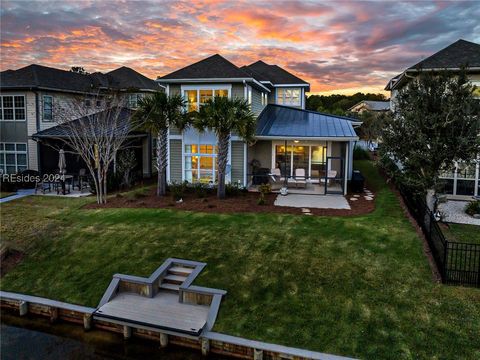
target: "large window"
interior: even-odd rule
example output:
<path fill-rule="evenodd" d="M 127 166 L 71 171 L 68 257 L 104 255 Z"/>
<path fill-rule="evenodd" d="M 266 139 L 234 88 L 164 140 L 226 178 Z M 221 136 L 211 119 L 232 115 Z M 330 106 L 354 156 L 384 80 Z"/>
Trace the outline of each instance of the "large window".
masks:
<path fill-rule="evenodd" d="M 14 95 L 6 96 L 0 96 L 0 120 L 5 121 L 25 121 L 26 119 L 25 100 L 25 96 L 21 95 Z"/>
<path fill-rule="evenodd" d="M 192 89 L 184 90 L 184 98 L 187 104 L 186 105 L 188 112 L 193 111 L 198 111 L 201 106 L 207 102 L 207 100 L 211 99 L 215 97 L 225 97 L 229 95 L 229 89 L 217 89 L 201 88 L 203 89 L 197 88 L 199 89 Z"/>
<path fill-rule="evenodd" d="M 143 94 L 137 93 L 132 93 L 128 95 L 128 107 L 132 109 L 136 109 L 137 108 L 139 104 L 139 100 L 143 98 Z"/>
<path fill-rule="evenodd" d="M 13 174 L 20 172 L 27 169 L 27 145 L 24 143 L 0 143 L 0 170 L 2 173 Z"/>
<path fill-rule="evenodd" d="M 187 144 L 185 147 L 185 180 L 189 182 L 197 182 L 212 183 L 216 182 L 217 176 L 217 146 L 210 144 Z"/>
<path fill-rule="evenodd" d="M 297 88 L 277 88 L 277 104 L 283 105 L 294 106 L 301 106 L 301 89 Z"/>
<path fill-rule="evenodd" d="M 45 96 L 47 95 L 43 96 L 43 121 L 53 121 L 53 97 L 51 96 Z"/>

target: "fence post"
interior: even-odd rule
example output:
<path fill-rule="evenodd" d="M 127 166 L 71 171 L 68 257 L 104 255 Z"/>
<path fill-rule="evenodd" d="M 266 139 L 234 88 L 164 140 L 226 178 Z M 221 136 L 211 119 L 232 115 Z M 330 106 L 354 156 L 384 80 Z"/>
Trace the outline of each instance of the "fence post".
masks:
<path fill-rule="evenodd" d="M 442 267 L 442 282 L 446 283 L 448 279 L 447 278 L 447 272 L 448 254 L 448 241 L 449 240 L 445 239 L 444 246 L 444 257 Z"/>

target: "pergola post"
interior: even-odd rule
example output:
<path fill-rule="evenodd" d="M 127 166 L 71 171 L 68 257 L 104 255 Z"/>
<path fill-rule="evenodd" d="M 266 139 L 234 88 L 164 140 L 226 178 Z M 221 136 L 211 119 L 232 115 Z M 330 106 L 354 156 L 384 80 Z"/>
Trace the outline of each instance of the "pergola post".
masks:
<path fill-rule="evenodd" d="M 347 193 L 348 178 L 349 160 L 349 154 L 350 146 L 349 142 L 346 142 L 345 145 L 345 155 L 344 174 L 344 182 L 343 195 L 346 195 Z"/>

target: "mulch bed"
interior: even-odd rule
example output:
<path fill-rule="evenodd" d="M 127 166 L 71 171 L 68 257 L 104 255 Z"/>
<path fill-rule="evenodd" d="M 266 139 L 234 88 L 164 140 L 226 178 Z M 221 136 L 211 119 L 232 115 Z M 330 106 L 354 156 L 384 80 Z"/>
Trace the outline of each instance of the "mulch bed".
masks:
<path fill-rule="evenodd" d="M 24 253 L 21 252 L 16 250 L 8 250 L 4 256 L 6 256 L 1 260 L 0 269 L 0 277 L 2 277 L 19 263 L 20 263 L 24 256 Z"/>
<path fill-rule="evenodd" d="M 209 195 L 204 198 L 200 198 L 194 194 L 186 194 L 181 203 L 175 202 L 171 196 L 159 197 L 155 196 L 155 190 L 153 187 L 149 192 L 142 196 L 123 196 L 117 195 L 109 199 L 107 204 L 103 205 L 93 204 L 86 205 L 85 208 L 91 209 L 108 208 L 162 208 L 213 213 L 277 213 L 302 215 L 302 208 L 273 206 L 274 202 L 278 194 L 270 194 L 266 196 L 266 205 L 257 205 L 259 193 L 251 192 L 245 193 L 235 196 L 228 197 L 224 200 L 217 199 L 215 195 Z M 313 215 L 324 216 L 351 216 L 369 213 L 375 209 L 374 201 L 369 201 L 364 198 L 364 194 L 361 194 L 357 201 L 349 201 L 353 194 L 348 194 L 346 197 L 351 207 L 351 210 L 339 209 L 321 209 L 309 208 Z"/>

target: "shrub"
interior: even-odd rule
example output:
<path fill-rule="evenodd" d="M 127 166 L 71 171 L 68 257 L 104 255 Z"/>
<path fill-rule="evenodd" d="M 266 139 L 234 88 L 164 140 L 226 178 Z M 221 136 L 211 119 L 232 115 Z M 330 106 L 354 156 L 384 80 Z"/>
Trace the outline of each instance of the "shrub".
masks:
<path fill-rule="evenodd" d="M 355 146 L 353 150 L 353 159 L 356 160 L 368 160 L 370 159 L 370 155 L 368 151 L 358 146 Z"/>
<path fill-rule="evenodd" d="M 174 200 L 177 201 L 183 198 L 185 194 L 188 187 L 188 182 L 184 181 L 185 182 L 172 182 L 169 186 L 169 190 Z"/>
<path fill-rule="evenodd" d="M 261 184 L 259 187 L 260 196 L 257 202 L 258 205 L 265 205 L 266 203 L 265 195 L 266 197 L 266 195 L 271 193 L 272 189 L 270 184 Z"/>
<path fill-rule="evenodd" d="M 205 198 L 211 190 L 211 186 L 208 185 L 200 182 L 196 182 L 196 183 L 191 184 L 190 183 L 189 188 L 192 189 L 194 194 L 199 198 Z"/>
<path fill-rule="evenodd" d="M 480 214 L 480 200 L 474 200 L 476 201 L 471 201 L 467 204 L 465 208 L 465 212 L 469 215 L 472 216 L 475 214 Z"/>
<path fill-rule="evenodd" d="M 226 184 L 226 195 L 229 196 L 237 196 L 245 192 L 246 190 L 247 189 L 241 186 L 237 183 L 228 183 L 230 184 Z"/>

